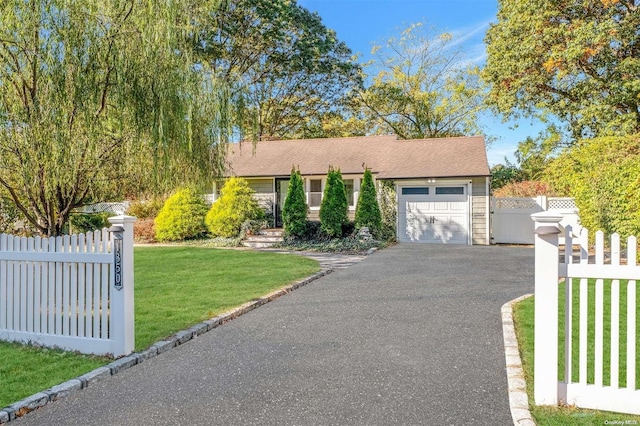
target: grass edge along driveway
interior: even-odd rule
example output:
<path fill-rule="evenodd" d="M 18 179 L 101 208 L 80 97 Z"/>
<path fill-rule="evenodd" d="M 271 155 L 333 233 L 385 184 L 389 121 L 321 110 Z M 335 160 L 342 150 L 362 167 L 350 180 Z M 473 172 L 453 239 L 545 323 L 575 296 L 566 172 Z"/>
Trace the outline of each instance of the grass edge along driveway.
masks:
<path fill-rule="evenodd" d="M 135 247 L 135 313 L 136 351 L 143 350 L 154 343 L 191 326 L 283 287 L 312 274 L 320 269 L 317 261 L 302 256 L 241 250 L 228 250 L 188 246 L 160 247 Z M 0 409 L 21 399 L 107 364 L 113 360 L 104 357 L 90 356 L 52 349 L 0 342 Z"/>
<path fill-rule="evenodd" d="M 640 425 L 640 416 L 570 407 L 562 407 L 536 406 L 533 401 L 534 327 L 534 297 L 532 296 L 518 303 L 513 306 L 513 317 L 521 355 L 531 414 L 539 426 L 580 426 L 612 424 Z M 564 367 L 564 283 L 559 285 L 559 372 L 564 372 Z M 590 372 L 588 382 L 593 383 L 593 339 L 594 280 L 589 280 L 589 310 L 591 319 L 589 323 L 589 339 L 590 343 L 588 351 L 590 360 L 589 365 Z M 604 295 L 605 345 L 607 341 L 610 327 L 610 285 L 606 282 Z M 579 322 L 578 317 L 579 311 L 578 307 L 579 295 L 577 280 L 574 280 L 573 293 L 573 335 L 577 336 Z M 625 319 L 626 301 L 626 281 L 621 281 L 621 305 L 625 307 L 621 313 L 621 332 L 626 332 L 626 326 L 622 325 Z M 572 349 L 574 380 L 577 379 L 577 360 L 579 352 L 576 338 Z M 609 348 L 605 347 L 604 353 L 608 363 Z M 624 375 L 624 363 L 621 363 L 621 376 Z M 638 288 L 638 296 L 636 300 L 640 300 L 640 288 Z M 638 345 L 638 359 L 640 359 L 640 345 Z M 609 376 L 608 369 L 605 368 L 605 376 Z M 640 304 L 637 308 L 640 315 Z M 609 384 L 607 379 L 604 384 Z M 636 381 L 640 383 L 640 377 Z"/>

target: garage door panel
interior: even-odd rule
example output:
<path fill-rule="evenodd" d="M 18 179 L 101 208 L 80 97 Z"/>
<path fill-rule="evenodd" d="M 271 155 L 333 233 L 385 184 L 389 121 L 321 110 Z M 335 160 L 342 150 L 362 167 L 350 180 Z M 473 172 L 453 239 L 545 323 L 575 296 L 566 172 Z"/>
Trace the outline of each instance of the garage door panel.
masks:
<path fill-rule="evenodd" d="M 448 203 L 448 210 L 453 211 L 466 211 L 467 207 L 467 203 L 465 202 L 452 202 Z"/>
<path fill-rule="evenodd" d="M 468 244 L 469 222 L 468 213 L 468 197 L 466 193 L 463 195 L 446 193 L 448 194 L 436 195 L 433 190 L 428 194 L 417 194 L 403 195 L 406 191 L 402 191 L 398 201 L 398 212 L 399 216 L 398 237 L 400 241 L 413 242 Z"/>

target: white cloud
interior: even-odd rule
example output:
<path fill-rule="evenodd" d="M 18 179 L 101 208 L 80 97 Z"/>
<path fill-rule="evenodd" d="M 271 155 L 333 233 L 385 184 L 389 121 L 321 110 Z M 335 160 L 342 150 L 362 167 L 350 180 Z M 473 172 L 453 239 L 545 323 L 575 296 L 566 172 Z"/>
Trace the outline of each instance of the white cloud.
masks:
<path fill-rule="evenodd" d="M 455 29 L 448 32 L 452 35 L 452 41 L 448 44 L 447 49 L 456 47 L 461 49 L 463 53 L 463 57 L 459 65 L 464 67 L 482 64 L 487 59 L 486 48 L 484 41 L 484 37 L 491 21 L 485 20 L 474 25 Z"/>

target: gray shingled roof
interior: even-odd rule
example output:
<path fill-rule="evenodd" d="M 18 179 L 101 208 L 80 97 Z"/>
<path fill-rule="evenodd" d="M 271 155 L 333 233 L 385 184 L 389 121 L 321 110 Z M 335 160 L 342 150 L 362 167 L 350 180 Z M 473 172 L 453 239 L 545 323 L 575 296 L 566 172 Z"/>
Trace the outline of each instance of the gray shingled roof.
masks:
<path fill-rule="evenodd" d="M 264 141 L 258 142 L 254 148 L 251 143 L 231 144 L 227 160 L 228 164 L 227 171 L 228 176 L 255 177 L 288 176 L 293 166 L 298 167 L 303 175 L 325 175 L 330 167 L 340 168 L 342 174 L 359 174 L 363 172 L 364 166 L 369 167 L 376 176 L 383 179 L 413 178 L 462 177 L 486 176 L 490 174 L 483 137 L 461 137 L 426 139 L 398 140 L 395 135 L 296 140 Z"/>

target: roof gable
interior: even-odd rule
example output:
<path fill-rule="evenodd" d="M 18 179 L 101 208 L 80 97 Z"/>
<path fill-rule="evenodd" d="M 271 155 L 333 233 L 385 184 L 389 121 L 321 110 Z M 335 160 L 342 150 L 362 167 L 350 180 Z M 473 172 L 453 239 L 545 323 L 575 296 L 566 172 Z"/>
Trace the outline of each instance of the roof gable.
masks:
<path fill-rule="evenodd" d="M 251 143 L 229 144 L 227 175 L 249 177 L 286 176 L 290 174 L 292 167 L 298 167 L 303 175 L 325 175 L 330 166 L 339 168 L 343 174 L 361 174 L 367 166 L 378 178 L 389 179 L 409 178 L 486 176 L 490 175 L 483 137 L 464 137 L 400 140 L 393 135 L 357 137 L 268 141 L 259 142 L 253 147 Z"/>

